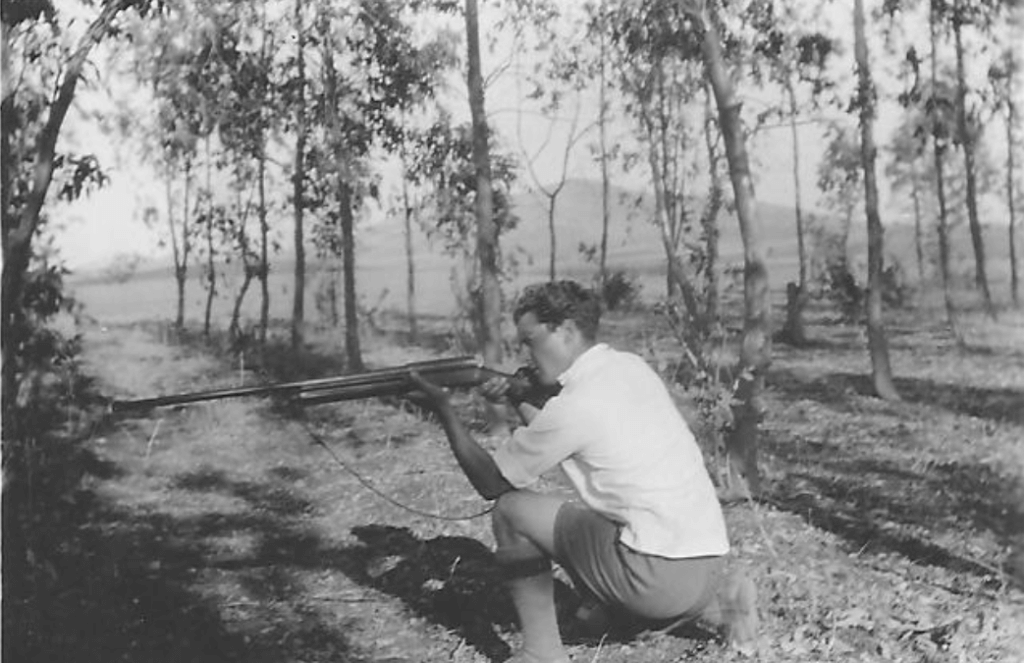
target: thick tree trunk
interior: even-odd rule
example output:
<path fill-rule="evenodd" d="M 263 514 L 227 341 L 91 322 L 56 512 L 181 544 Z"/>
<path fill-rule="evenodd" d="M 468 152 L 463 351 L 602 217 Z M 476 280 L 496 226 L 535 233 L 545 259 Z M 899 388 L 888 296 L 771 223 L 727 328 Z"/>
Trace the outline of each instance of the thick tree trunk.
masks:
<path fill-rule="evenodd" d="M 875 90 L 871 75 L 868 52 L 865 34 L 863 0 L 855 0 L 854 11 L 855 53 L 858 77 L 858 97 L 860 109 L 861 159 L 864 177 L 868 243 L 868 262 L 867 329 L 874 390 L 879 397 L 889 400 L 899 399 L 893 380 L 883 319 L 882 302 L 883 230 L 880 218 L 875 166 L 876 150 L 874 142 Z"/>
<path fill-rule="evenodd" d="M 995 311 L 987 279 L 983 236 L 978 213 L 976 186 L 975 159 L 973 139 L 967 124 L 966 99 L 966 79 L 962 38 L 962 8 L 960 0 L 957 0 L 953 20 L 956 54 L 957 86 L 957 118 L 958 132 L 964 158 L 966 185 L 966 198 L 969 226 L 975 260 L 975 281 L 982 294 L 985 307 L 990 317 L 995 317 Z"/>
<path fill-rule="evenodd" d="M 720 156 L 716 147 L 717 140 L 714 121 L 710 87 L 705 84 L 705 106 L 704 133 L 709 165 L 709 186 L 708 201 L 701 219 L 705 251 L 705 261 L 704 318 L 709 329 L 718 324 L 719 312 L 719 283 L 718 279 L 719 239 L 718 217 L 723 203 L 723 189 L 719 166 Z"/>
<path fill-rule="evenodd" d="M 734 425 L 726 439 L 726 450 L 734 492 L 755 496 L 760 492 L 760 476 L 757 464 L 758 427 L 765 413 L 765 406 L 762 400 L 765 373 L 770 362 L 769 316 L 770 312 L 768 273 L 760 241 L 760 224 L 757 214 L 756 201 L 740 115 L 741 106 L 727 72 L 716 19 L 705 12 L 702 16 L 705 33 L 702 47 L 705 63 L 718 108 L 720 129 L 723 137 L 744 249 L 744 328 L 740 351 L 738 388 L 735 396 Z"/>
<path fill-rule="evenodd" d="M 477 0 L 466 0 L 465 4 L 468 56 L 468 90 L 472 121 L 473 148 L 472 153 L 476 177 L 477 255 L 480 269 L 480 324 L 476 325 L 481 336 L 478 340 L 486 364 L 494 366 L 501 362 L 501 297 L 499 281 L 499 244 L 498 229 L 493 216 L 492 179 L 489 151 L 489 131 L 486 118 L 483 80 L 481 66 Z"/>
<path fill-rule="evenodd" d="M 304 344 L 305 326 L 304 306 L 306 285 L 306 275 L 304 233 L 305 144 L 307 132 L 305 106 L 305 69 L 303 35 L 304 31 L 302 11 L 303 0 L 295 0 L 294 11 L 294 22 L 297 38 L 296 66 L 298 83 L 295 112 L 296 132 L 293 181 L 293 215 L 294 220 L 293 243 L 295 256 L 294 271 L 294 285 L 291 326 L 291 346 L 295 351 Z"/>

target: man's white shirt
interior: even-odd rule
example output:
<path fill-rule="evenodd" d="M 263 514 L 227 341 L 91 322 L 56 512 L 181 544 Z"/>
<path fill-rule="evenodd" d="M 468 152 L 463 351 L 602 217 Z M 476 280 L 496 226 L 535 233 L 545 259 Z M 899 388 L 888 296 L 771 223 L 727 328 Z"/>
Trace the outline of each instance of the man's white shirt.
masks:
<path fill-rule="evenodd" d="M 518 428 L 494 456 L 500 470 L 513 487 L 526 488 L 558 463 L 586 506 L 622 525 L 620 540 L 634 551 L 671 558 L 683 558 L 725 554 L 729 548 L 723 515 L 697 443 L 658 374 L 638 355 L 615 350 L 601 342 L 584 351 L 558 379 L 562 386 L 560 394 L 549 400 L 528 426 Z"/>

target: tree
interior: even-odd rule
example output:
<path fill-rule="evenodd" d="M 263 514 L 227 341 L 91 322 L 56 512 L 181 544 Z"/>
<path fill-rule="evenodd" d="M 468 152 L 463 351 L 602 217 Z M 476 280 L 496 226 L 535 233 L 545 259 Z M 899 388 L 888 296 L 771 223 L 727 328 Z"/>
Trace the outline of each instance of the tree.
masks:
<path fill-rule="evenodd" d="M 20 342 L 26 320 L 23 299 L 26 276 L 33 258 L 33 242 L 39 230 L 44 207 L 55 172 L 63 162 L 56 149 L 59 136 L 79 82 L 94 46 L 111 33 L 119 15 L 131 6 L 146 11 L 146 4 L 137 0 L 107 0 L 52 77 L 52 89 L 34 89 L 5 80 L 2 103 L 2 193 L 2 245 L 3 251 L 1 312 L 3 412 L 6 427 L 18 381 Z M 48 0 L 30 3 L 5 3 L 0 19 L 5 57 L 19 50 L 24 44 L 16 43 L 15 28 L 29 26 L 22 34 L 34 42 L 26 44 L 30 49 L 41 46 L 33 29 L 44 13 L 51 19 L 56 16 L 56 8 Z M 86 170 L 71 178 L 80 192 L 90 177 L 81 177 L 91 169 L 86 165 Z M 47 61 L 41 50 L 29 62 L 38 64 Z M 61 30 L 52 20 L 47 28 Z M 26 79 L 38 80 L 34 73 Z"/>
<path fill-rule="evenodd" d="M 854 13 L 855 52 L 858 80 L 856 105 L 859 111 L 861 144 L 860 148 L 865 190 L 865 207 L 867 219 L 868 252 L 867 330 L 872 369 L 873 385 L 876 395 L 887 400 L 898 400 L 899 396 L 893 382 L 883 321 L 882 304 L 883 234 L 878 205 L 878 196 L 875 167 L 876 151 L 874 143 L 874 123 L 876 111 L 876 92 L 872 79 L 865 33 L 865 21 L 863 0 L 855 0 Z"/>
<path fill-rule="evenodd" d="M 697 4 L 686 0 L 679 0 L 679 7 L 692 17 L 702 31 L 701 50 L 718 110 L 718 122 L 723 138 L 744 250 L 744 329 L 740 350 L 739 367 L 733 412 L 734 424 L 726 440 L 726 449 L 733 469 L 734 491 L 756 496 L 760 489 L 760 476 L 757 464 L 757 439 L 759 423 L 763 417 L 765 408 L 761 395 L 764 385 L 764 374 L 770 362 L 770 344 L 769 323 L 770 311 L 768 273 L 760 241 L 760 229 L 745 137 L 741 120 L 741 105 L 727 68 L 719 29 L 718 4 L 711 1 Z"/>
<path fill-rule="evenodd" d="M 885 174 L 889 179 L 893 190 L 897 192 L 909 189 L 911 196 L 914 230 L 916 263 L 919 283 L 924 285 L 926 281 L 925 270 L 923 221 L 924 217 L 923 198 L 925 192 L 932 189 L 925 178 L 928 171 L 921 163 L 924 158 L 925 143 L 922 139 L 920 128 L 913 115 L 907 114 L 899 126 L 889 147 L 890 159 L 885 169 Z"/>
<path fill-rule="evenodd" d="M 307 133 L 306 108 L 306 77 L 305 68 L 303 4 L 302 0 L 295 0 L 293 18 L 296 38 L 295 75 L 293 79 L 295 123 L 295 142 L 294 165 L 292 176 L 293 193 L 292 198 L 294 225 L 293 230 L 294 274 L 293 300 L 291 330 L 291 343 L 293 350 L 299 349 L 304 341 L 305 314 L 304 310 L 306 269 L 304 220 L 305 158 Z"/>
<path fill-rule="evenodd" d="M 1004 48 L 998 61 L 990 67 L 988 74 L 995 98 L 997 110 L 1002 109 L 1006 133 L 1005 182 L 1005 189 L 1008 217 L 1008 235 L 1010 272 L 1011 280 L 1010 287 L 1012 300 L 1016 306 L 1020 306 L 1018 261 L 1017 257 L 1016 214 L 1018 203 L 1018 177 L 1014 155 L 1019 148 L 1018 139 L 1015 131 L 1019 121 L 1017 101 L 1018 83 L 1022 69 L 1020 61 L 1015 52 L 1013 44 Z M 1010 26 L 1017 26 L 1015 30 L 1011 27 L 1011 34 L 1020 32 L 1020 26 L 1024 25 L 1024 16 L 1014 16 Z"/>
<path fill-rule="evenodd" d="M 999 5 L 982 0 L 969 7 L 967 0 L 953 0 L 950 18 L 954 34 L 957 88 L 956 101 L 957 139 L 962 151 L 965 166 L 968 219 L 975 261 L 975 283 L 982 293 L 984 305 L 990 316 L 995 317 L 995 311 L 989 287 L 986 271 L 984 244 L 978 210 L 977 179 L 975 161 L 975 133 L 972 126 L 978 123 L 970 121 L 967 105 L 968 86 L 965 70 L 965 51 L 962 32 L 965 25 L 974 24 L 989 32 L 988 24 Z"/>
<path fill-rule="evenodd" d="M 468 58 L 467 84 L 472 123 L 473 162 L 476 173 L 477 256 L 480 266 L 479 322 L 476 326 L 480 335 L 478 339 L 485 363 L 492 366 L 499 364 L 502 356 L 501 341 L 501 296 L 499 278 L 499 251 L 498 228 L 493 215 L 492 178 L 489 145 L 489 130 L 486 119 L 485 97 L 481 64 L 478 10 L 476 0 L 465 0 L 465 12 Z"/>

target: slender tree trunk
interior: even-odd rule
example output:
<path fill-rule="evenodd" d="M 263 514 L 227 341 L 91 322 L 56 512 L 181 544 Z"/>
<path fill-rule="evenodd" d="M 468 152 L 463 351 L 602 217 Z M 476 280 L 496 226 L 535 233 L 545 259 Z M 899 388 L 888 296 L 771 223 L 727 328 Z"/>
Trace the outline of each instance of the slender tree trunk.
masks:
<path fill-rule="evenodd" d="M 270 269 L 268 252 L 269 238 L 269 231 L 267 215 L 266 188 L 266 170 L 265 137 L 261 135 L 260 151 L 258 161 L 258 182 L 260 238 L 260 255 L 259 276 L 261 288 L 260 327 L 259 343 L 260 348 L 264 348 L 266 344 L 269 321 L 269 308 L 270 304 L 269 285 L 269 273 Z"/>
<path fill-rule="evenodd" d="M 932 103 L 932 132 L 933 150 L 936 178 L 936 191 L 939 210 L 938 225 L 939 255 L 940 271 L 943 287 L 944 300 L 948 323 L 959 344 L 963 345 L 963 338 L 960 332 L 951 290 L 949 230 L 947 205 L 945 192 L 944 155 L 948 139 L 938 113 L 937 104 Z M 929 20 L 931 52 L 930 56 L 931 76 L 931 90 L 933 95 L 937 93 L 938 75 L 938 34 L 939 0 L 930 0 Z"/>
<path fill-rule="evenodd" d="M 305 106 L 305 69 L 303 36 L 304 32 L 302 10 L 303 0 L 295 0 L 294 11 L 294 22 L 297 38 L 296 66 L 297 70 L 297 92 L 295 113 L 296 135 L 293 181 L 293 202 L 294 226 L 293 241 L 295 257 L 294 270 L 294 285 L 291 330 L 291 345 L 294 350 L 299 349 L 304 342 L 305 328 L 304 309 L 306 278 L 304 231 L 305 148 L 307 132 Z"/>
<path fill-rule="evenodd" d="M 783 334 L 790 344 L 800 346 L 807 343 L 804 319 L 804 310 L 806 306 L 808 292 L 807 273 L 807 258 L 806 254 L 801 199 L 801 185 L 799 160 L 800 150 L 798 126 L 796 120 L 798 111 L 796 94 L 791 80 L 787 72 L 784 83 L 790 106 L 789 116 L 792 139 L 793 173 L 794 185 L 794 206 L 798 252 L 798 280 L 795 288 L 787 286 L 787 318 Z"/>
<path fill-rule="evenodd" d="M 175 326 L 179 331 L 183 329 L 184 323 L 185 295 L 187 278 L 187 242 L 184 229 L 182 233 L 183 243 L 179 246 L 177 235 L 178 230 L 174 218 L 173 182 L 169 167 L 165 183 L 165 189 L 168 225 L 168 230 L 171 240 L 172 254 L 176 287 L 176 305 Z M 183 225 L 187 220 L 187 210 L 186 217 L 183 221 Z"/>
<path fill-rule="evenodd" d="M 348 182 L 342 182 L 339 188 L 339 209 L 341 221 L 343 264 L 344 315 L 345 319 L 345 344 L 348 369 L 356 372 L 365 370 L 361 354 L 355 281 L 354 221 L 352 188 Z"/>
<path fill-rule="evenodd" d="M 919 283 L 923 285 L 925 282 L 925 276 L 923 244 L 922 216 L 920 198 L 921 194 L 918 179 L 918 175 L 915 163 L 911 162 L 911 189 L 914 215 L 915 237 L 915 246 Z"/>
<path fill-rule="evenodd" d="M 757 464 L 758 428 L 766 410 L 762 397 L 765 373 L 770 363 L 770 341 L 769 326 L 770 308 L 768 273 L 760 241 L 760 228 L 749 161 L 740 114 L 741 102 L 737 99 L 730 76 L 727 71 L 716 19 L 705 11 L 701 16 L 705 31 L 702 47 L 705 64 L 715 97 L 735 201 L 738 220 L 744 247 L 744 328 L 740 351 L 738 387 L 735 394 L 734 425 L 726 439 L 726 453 L 729 460 L 732 490 L 740 494 L 757 495 L 760 491 L 760 476 Z M 714 3 L 707 3 L 706 7 L 715 9 Z"/>
<path fill-rule="evenodd" d="M 606 21 L 607 13 L 606 0 L 601 0 L 600 59 L 599 86 L 599 138 L 601 165 L 602 197 L 602 227 L 600 251 L 599 274 L 602 296 L 607 282 L 607 262 L 610 208 L 610 183 L 608 171 L 607 114 L 607 84 L 605 63 L 607 47 Z"/>
<path fill-rule="evenodd" d="M 489 131 L 486 118 L 483 80 L 481 66 L 477 0 L 466 0 L 465 4 L 468 56 L 468 82 L 469 102 L 472 116 L 473 160 L 476 177 L 477 256 L 480 268 L 480 324 L 476 325 L 481 335 L 479 341 L 485 362 L 489 365 L 497 365 L 501 360 L 501 297 L 499 281 L 499 239 L 498 228 L 493 217 L 492 178 L 489 151 Z"/>
<path fill-rule="evenodd" d="M 973 138 L 967 124 L 966 97 L 966 79 L 962 38 L 962 5 L 960 0 L 956 0 L 953 20 L 956 54 L 957 82 L 957 119 L 958 131 L 965 164 L 966 192 L 969 226 L 975 260 L 975 284 L 981 291 L 986 310 L 991 317 L 995 317 L 995 310 L 987 279 L 983 236 L 978 214 L 977 201 L 974 144 Z"/>
<path fill-rule="evenodd" d="M 723 189 L 719 166 L 720 157 L 716 145 L 716 139 L 710 85 L 705 85 L 704 132 L 709 164 L 709 187 L 708 202 L 701 220 L 701 224 L 704 235 L 705 253 L 705 320 L 709 327 L 717 325 L 719 317 L 719 284 L 718 280 L 719 238 L 718 218 L 723 202 Z"/>
<path fill-rule="evenodd" d="M 403 139 L 400 148 L 400 154 L 402 174 L 402 197 L 404 224 L 404 237 L 406 261 L 407 307 L 407 318 L 411 342 L 415 343 L 418 336 L 418 324 L 416 308 L 416 294 L 415 261 L 413 238 L 413 221 L 414 209 L 410 198 L 408 175 L 409 177 L 407 146 Z"/>
<path fill-rule="evenodd" d="M 214 299 L 216 295 L 216 275 L 215 252 L 213 237 L 213 217 L 207 219 L 205 230 L 206 245 L 207 253 L 207 294 L 204 315 L 203 331 L 204 337 L 208 339 L 211 333 L 212 315 L 212 308 Z M 186 180 L 186 204 L 188 199 L 188 184 Z"/>
<path fill-rule="evenodd" d="M 872 368 L 873 387 L 877 395 L 885 400 L 895 400 L 900 398 L 893 381 L 884 326 L 882 304 L 883 230 L 878 207 L 878 196 L 875 167 L 876 149 L 874 142 L 875 90 L 871 75 L 868 51 L 865 34 L 863 0 L 855 0 L 854 17 L 855 44 L 858 78 L 858 97 L 860 109 L 861 159 L 864 177 L 868 243 L 867 329 Z"/>
<path fill-rule="evenodd" d="M 1009 253 L 1011 280 L 1011 296 L 1015 305 L 1020 306 L 1018 264 L 1016 252 L 1016 218 L 1015 191 L 1016 179 L 1014 157 L 1014 138 L 1013 126 L 1016 121 L 1015 104 L 1011 97 L 1008 103 L 1007 120 L 1007 196 L 1009 224 L 1008 229 Z"/>
<path fill-rule="evenodd" d="M 549 257 L 549 281 L 556 281 L 556 241 L 555 218 L 555 208 L 556 200 L 554 196 L 548 196 L 548 207 L 547 211 L 548 219 L 548 228 L 550 252 Z"/>

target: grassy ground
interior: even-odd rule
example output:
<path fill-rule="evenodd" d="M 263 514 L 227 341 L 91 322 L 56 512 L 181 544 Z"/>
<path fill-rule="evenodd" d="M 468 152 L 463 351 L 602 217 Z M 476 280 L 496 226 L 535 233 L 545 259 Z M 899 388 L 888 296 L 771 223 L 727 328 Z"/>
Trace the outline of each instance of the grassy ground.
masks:
<path fill-rule="evenodd" d="M 62 510 L 62 533 L 31 547 L 36 576 L 20 582 L 5 574 L 4 655 L 13 661 L 501 661 L 518 638 L 512 609 L 493 573 L 488 519 L 473 516 L 486 509 L 458 470 L 436 425 L 397 403 L 363 401 L 310 408 L 302 418 L 259 400 L 235 400 L 97 420 L 85 440 L 84 472 Z M 762 445 L 766 499 L 726 508 L 735 563 L 757 578 L 765 637 L 758 661 L 1024 661 L 1024 591 L 1011 581 L 1012 553 L 1024 530 L 1024 316 L 1005 312 L 997 322 L 968 317 L 968 349 L 959 349 L 942 325 L 921 321 L 933 315 L 911 310 L 890 317 L 891 351 L 902 403 L 883 403 L 868 395 L 867 358 L 861 329 L 837 324 L 823 311 L 812 317 L 810 348 L 775 347 Z M 86 364 L 106 395 L 125 397 L 232 385 L 254 378 L 240 365 L 211 357 L 188 343 L 162 337 L 155 325 L 87 329 Z M 566 622 L 574 662 L 731 661 L 743 658 L 697 628 L 670 634 L 644 633 L 595 641 L 573 638 Z M 605 327 L 612 343 L 648 354 L 656 362 L 672 350 L 656 318 L 635 314 L 611 317 Z M 397 344 L 383 336 L 366 339 L 368 365 L 396 364 L 434 354 L 458 352 L 442 339 L 430 349 Z M 480 414 L 468 398 L 460 404 L 479 430 Z M 450 520 L 397 507 L 381 495 Z M 499 440 L 479 432 L 486 446 Z"/>

